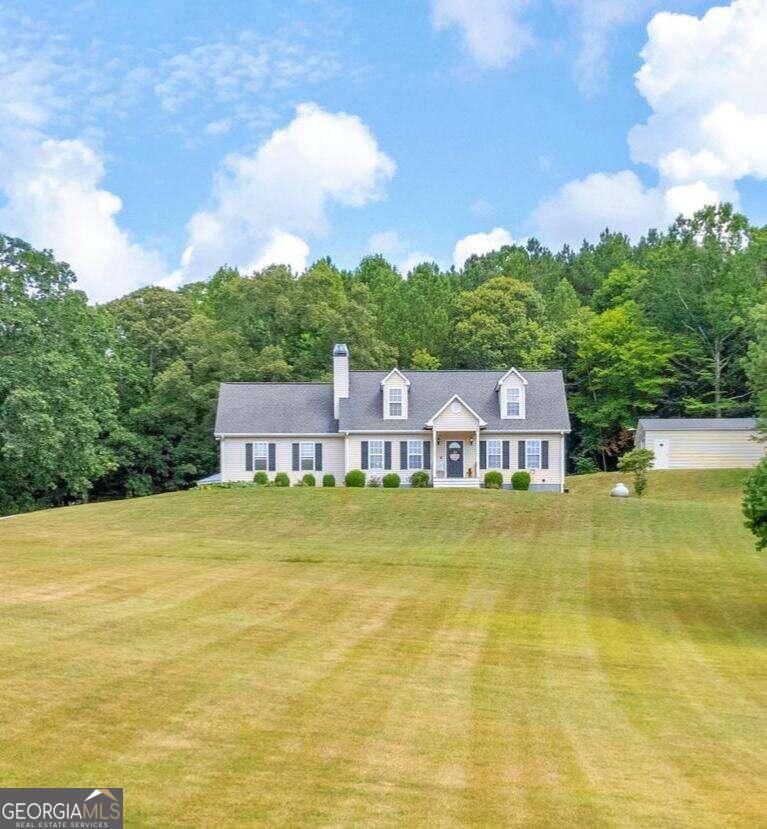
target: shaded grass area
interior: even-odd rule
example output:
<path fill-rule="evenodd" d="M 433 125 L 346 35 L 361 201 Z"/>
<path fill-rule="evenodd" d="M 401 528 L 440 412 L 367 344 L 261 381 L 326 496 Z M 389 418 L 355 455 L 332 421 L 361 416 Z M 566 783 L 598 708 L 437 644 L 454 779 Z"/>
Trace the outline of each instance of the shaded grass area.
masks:
<path fill-rule="evenodd" d="M 36 513 L 1 523 L 0 778 L 6 786 L 112 785 L 125 787 L 127 826 L 232 825 L 474 825 L 753 826 L 763 824 L 767 806 L 767 568 L 742 525 L 739 507 L 742 472 L 653 473 L 645 499 L 609 499 L 612 475 L 572 478 L 570 495 L 434 490 L 206 490 Z"/>

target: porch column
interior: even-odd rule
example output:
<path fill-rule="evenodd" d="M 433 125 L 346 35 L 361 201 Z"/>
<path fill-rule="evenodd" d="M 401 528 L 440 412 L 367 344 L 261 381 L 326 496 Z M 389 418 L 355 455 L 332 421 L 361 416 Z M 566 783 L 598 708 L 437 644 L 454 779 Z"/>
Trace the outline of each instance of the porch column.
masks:
<path fill-rule="evenodd" d="M 480 436 L 479 425 L 476 429 L 475 446 L 475 478 L 479 481 L 479 463 L 480 441 Z"/>
<path fill-rule="evenodd" d="M 432 429 L 432 440 L 431 463 L 431 468 L 432 486 L 436 478 L 436 465 L 437 461 L 436 456 L 437 452 L 436 441 L 437 430 L 435 426 Z"/>

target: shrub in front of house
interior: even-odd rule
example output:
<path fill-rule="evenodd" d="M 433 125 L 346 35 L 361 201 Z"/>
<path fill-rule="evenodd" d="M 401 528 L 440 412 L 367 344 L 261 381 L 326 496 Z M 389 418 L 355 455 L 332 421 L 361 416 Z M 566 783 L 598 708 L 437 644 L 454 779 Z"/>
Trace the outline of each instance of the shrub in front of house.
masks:
<path fill-rule="evenodd" d="M 429 474 L 425 471 L 417 471 L 412 474 L 410 478 L 410 486 L 416 488 L 424 488 L 428 486 L 429 482 Z"/>
<path fill-rule="evenodd" d="M 530 489 L 531 479 L 530 473 L 526 471 L 518 471 L 513 474 L 511 479 L 512 489 L 516 491 L 526 491 Z"/>
<path fill-rule="evenodd" d="M 396 473 L 392 472 L 385 475 L 382 480 L 382 484 L 384 488 L 396 488 L 400 487 L 401 481 L 400 476 Z"/>
<path fill-rule="evenodd" d="M 373 488 L 377 488 L 380 486 L 381 482 L 380 478 L 376 476 L 371 476 L 368 480 L 368 486 Z"/>
<path fill-rule="evenodd" d="M 336 481 L 334 475 L 328 473 L 328 474 L 323 475 L 322 482 L 322 486 L 326 488 L 331 488 L 336 486 Z"/>
<path fill-rule="evenodd" d="M 314 474 L 308 473 L 303 476 L 302 481 L 303 485 L 309 487 L 316 487 L 316 480 Z"/>
<path fill-rule="evenodd" d="M 484 480 L 484 487 L 491 489 L 499 489 L 502 487 L 503 481 L 502 473 L 496 470 L 490 470 L 485 473 Z"/>
<path fill-rule="evenodd" d="M 261 470 L 256 472 L 255 473 L 253 479 L 254 483 L 261 486 L 268 486 L 269 480 L 266 472 Z"/>
<path fill-rule="evenodd" d="M 764 458 L 747 479 L 742 507 L 747 527 L 755 536 L 757 550 L 767 549 L 767 458 Z"/>
<path fill-rule="evenodd" d="M 345 475 L 345 483 L 346 487 L 360 488 L 365 486 L 365 474 L 360 470 L 352 470 Z"/>
<path fill-rule="evenodd" d="M 284 472 L 280 472 L 275 475 L 274 484 L 275 487 L 290 487 L 290 480 L 288 474 Z"/>

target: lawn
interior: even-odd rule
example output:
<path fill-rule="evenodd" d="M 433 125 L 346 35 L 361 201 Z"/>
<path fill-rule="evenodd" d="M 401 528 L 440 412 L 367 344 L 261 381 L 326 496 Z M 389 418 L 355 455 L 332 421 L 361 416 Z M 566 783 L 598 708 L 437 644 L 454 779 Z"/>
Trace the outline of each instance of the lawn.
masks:
<path fill-rule="evenodd" d="M 607 498 L 613 478 L 601 475 L 573 479 L 568 496 L 484 491 L 213 489 L 35 513 L 0 522 L 0 561 L 3 583 L 0 634 L 0 780 L 4 786 L 124 786 L 127 826 L 306 825 L 758 826 L 767 823 L 767 559 L 757 553 L 738 513 L 742 473 L 654 473 L 644 500 Z"/>

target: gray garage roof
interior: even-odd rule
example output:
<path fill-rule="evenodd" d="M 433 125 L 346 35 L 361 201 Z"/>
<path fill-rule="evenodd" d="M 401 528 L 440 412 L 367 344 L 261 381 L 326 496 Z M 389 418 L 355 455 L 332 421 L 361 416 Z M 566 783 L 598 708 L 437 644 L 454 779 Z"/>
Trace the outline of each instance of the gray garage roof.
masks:
<path fill-rule="evenodd" d="M 410 381 L 407 420 L 383 421 L 381 380 L 390 372 L 356 371 L 350 373 L 350 398 L 341 402 L 339 427 L 341 431 L 388 430 L 423 430 L 425 423 L 456 393 L 487 423 L 486 431 L 520 432 L 535 431 L 570 431 L 570 425 L 563 379 L 561 371 L 520 372 L 528 382 L 526 389 L 526 418 L 518 420 L 501 419 L 496 386 L 505 371 L 420 371 L 404 370 L 404 374 Z"/>
<path fill-rule="evenodd" d="M 333 417 L 333 395 L 332 384 L 324 383 L 221 383 L 215 429 L 215 435 L 259 435 L 287 433 L 322 434 L 337 431 L 336 421 Z"/>
<path fill-rule="evenodd" d="M 426 422 L 457 393 L 487 424 L 487 431 L 523 433 L 533 431 L 570 431 L 570 425 L 563 379 L 560 371 L 521 372 L 528 383 L 526 390 L 526 418 L 517 420 L 501 419 L 495 383 L 506 373 L 501 371 L 409 371 L 404 372 L 410 382 L 407 420 L 384 421 L 381 380 L 390 372 L 378 371 L 353 371 L 349 373 L 350 383 L 349 398 L 341 401 L 339 423 L 333 417 L 333 386 L 327 383 L 222 383 L 220 389 L 215 430 L 216 435 L 258 435 L 295 433 L 320 434 L 341 431 L 389 431 L 422 430 Z"/>
<path fill-rule="evenodd" d="M 690 430 L 701 431 L 753 431 L 756 427 L 756 418 L 641 418 L 638 426 L 647 431 L 686 431 Z"/>

